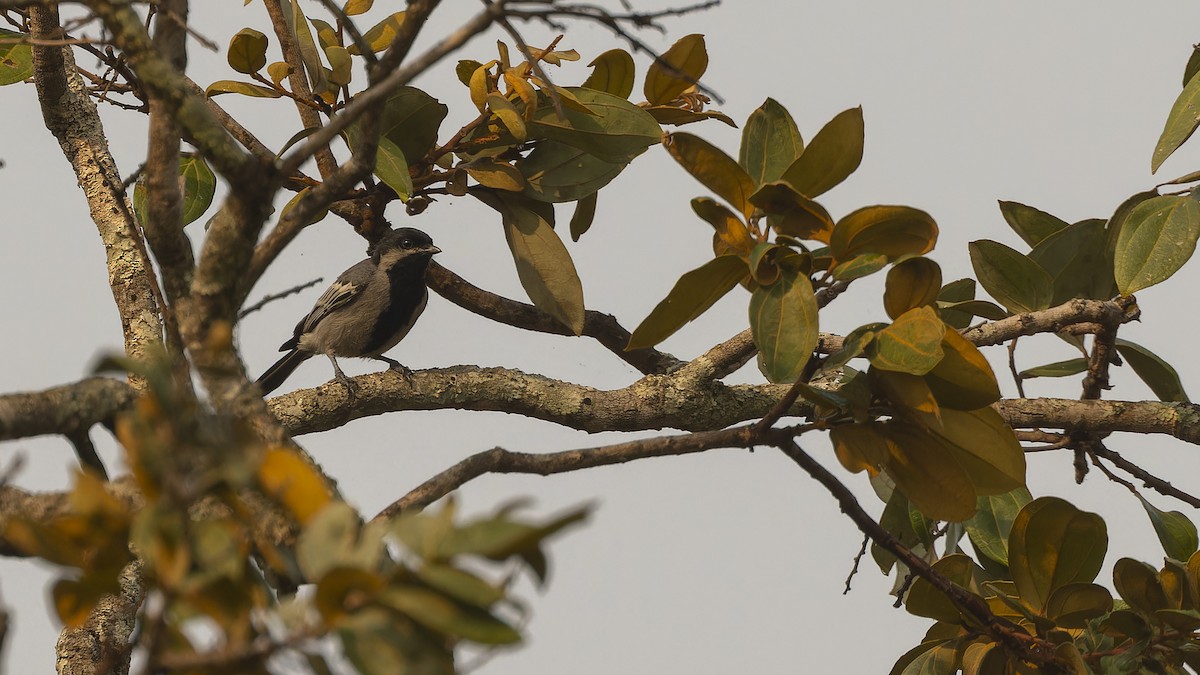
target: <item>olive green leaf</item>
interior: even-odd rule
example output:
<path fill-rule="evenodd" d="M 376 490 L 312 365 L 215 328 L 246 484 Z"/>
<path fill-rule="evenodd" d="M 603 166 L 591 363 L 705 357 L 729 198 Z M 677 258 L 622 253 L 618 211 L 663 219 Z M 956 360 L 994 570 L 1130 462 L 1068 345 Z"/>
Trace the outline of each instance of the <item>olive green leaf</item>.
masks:
<path fill-rule="evenodd" d="M 375 175 L 383 182 L 395 191 L 400 200 L 407 200 L 412 194 L 414 188 L 406 157 L 398 146 L 387 137 L 380 137 L 376 154 Z"/>
<path fill-rule="evenodd" d="M 892 421 L 885 425 L 889 451 L 887 470 L 897 487 L 920 512 L 935 520 L 962 521 L 972 516 L 975 510 L 977 497 L 970 476 L 958 463 L 948 456 L 944 445 L 925 428 L 914 424 Z"/>
<path fill-rule="evenodd" d="M 835 279 L 843 281 L 848 281 L 868 276 L 882 269 L 888 265 L 888 257 L 882 254 L 872 253 L 866 253 L 854 257 L 847 261 L 837 264 L 831 271 Z"/>
<path fill-rule="evenodd" d="M 845 261 L 864 253 L 876 253 L 886 255 L 893 260 L 905 255 L 921 255 L 933 249 L 938 235 L 938 226 L 928 213 L 911 207 L 879 205 L 861 208 L 847 215 L 837 222 L 829 243 L 832 256 L 839 261 Z"/>
<path fill-rule="evenodd" d="M 863 424 L 844 424 L 833 427 L 830 431 L 830 437 L 836 456 L 843 467 L 855 474 L 866 469 L 874 473 L 886 466 L 889 456 L 889 452 L 882 425 L 874 422 Z"/>
<path fill-rule="evenodd" d="M 1187 561 L 1197 550 L 1200 545 L 1196 525 L 1184 514 L 1178 511 L 1165 511 L 1159 510 L 1139 495 L 1139 500 L 1149 517 L 1167 556 L 1178 561 Z"/>
<path fill-rule="evenodd" d="M 502 645 L 519 642 L 521 637 L 518 631 L 485 610 L 456 602 L 433 590 L 419 586 L 404 584 L 394 584 L 377 595 L 380 603 L 408 617 L 427 628 L 452 638 L 463 638 L 482 644 Z"/>
<path fill-rule="evenodd" d="M 1009 317 L 1011 313 L 992 302 L 983 300 L 970 300 L 959 302 L 944 302 L 939 300 L 937 304 L 940 314 L 947 323 L 960 330 L 970 325 L 972 317 L 979 317 L 995 321 Z M 966 322 L 958 321 L 961 325 L 951 324 L 947 317 L 956 318 L 960 316 L 966 316 Z"/>
<path fill-rule="evenodd" d="M 662 135 L 661 128 L 651 115 L 627 100 L 602 91 L 568 86 L 560 91 L 572 95 L 591 112 L 584 112 L 569 106 L 565 107 L 565 119 L 560 118 L 552 106 L 541 106 L 527 122 L 530 138 L 551 139 L 582 149 L 605 161 L 616 163 L 626 163 L 660 140 Z"/>
<path fill-rule="evenodd" d="M 989 240 L 977 240 L 969 244 L 970 258 L 980 284 L 998 302 L 1009 310 L 1015 312 L 1028 312 L 1049 307 L 1054 294 L 1053 279 L 1038 263 L 1003 244 Z"/>
<path fill-rule="evenodd" d="M 524 142 L 527 138 L 528 132 L 523 115 L 508 98 L 496 92 L 491 92 L 486 95 L 485 99 L 488 109 L 504 126 L 516 142 Z"/>
<path fill-rule="evenodd" d="M 308 74 L 308 79 L 313 92 L 318 94 L 325 91 L 328 87 L 320 56 L 320 52 L 309 25 L 308 20 L 298 0 L 289 0 L 290 10 L 285 16 L 289 27 L 292 31 L 301 54 L 301 59 Z"/>
<path fill-rule="evenodd" d="M 202 157 L 192 154 L 182 154 L 180 158 L 180 176 L 183 188 L 183 201 L 182 208 L 183 224 L 186 225 L 200 218 L 208 209 L 212 202 L 215 192 L 216 178 L 213 172 Z"/>
<path fill-rule="evenodd" d="M 948 639 L 927 640 L 907 652 L 898 659 L 890 671 L 890 675 L 952 675 L 956 670 L 956 665 L 959 659 L 957 641 Z"/>
<path fill-rule="evenodd" d="M 863 354 L 868 346 L 880 330 L 885 328 L 890 324 L 882 323 L 872 323 L 857 328 L 849 333 L 843 341 L 842 349 L 838 352 L 827 357 L 822 365 L 822 371 L 829 372 L 840 368 L 853 359 Z"/>
<path fill-rule="evenodd" d="M 1008 549 L 1009 535 L 1013 522 L 1021 508 L 1033 499 L 1026 487 L 1021 486 L 1002 494 L 979 496 L 977 504 L 977 512 L 964 525 L 973 544 L 980 554 L 1003 565 L 1008 566 Z"/>
<path fill-rule="evenodd" d="M 570 255 L 553 227 L 553 206 L 511 192 L 495 191 L 482 188 L 471 188 L 469 193 L 501 213 L 506 239 L 514 259 L 520 282 L 534 305 L 553 316 L 577 335 L 582 334 L 585 316 L 583 292 L 580 280 Z"/>
<path fill-rule="evenodd" d="M 1114 341 L 1118 352 L 1134 371 L 1150 388 L 1161 401 L 1174 402 L 1190 402 L 1177 372 L 1171 365 L 1149 350 L 1135 343 L 1119 338 Z"/>
<path fill-rule="evenodd" d="M 723 205 L 707 197 L 698 197 L 691 200 L 693 211 L 713 227 L 717 236 L 733 251 L 743 254 L 749 254 L 755 245 L 745 224 L 731 211 Z"/>
<path fill-rule="evenodd" d="M 866 351 L 872 365 L 878 368 L 919 375 L 923 375 L 932 370 L 943 357 L 942 341 L 946 331 L 946 325 L 938 318 L 935 310 L 927 306 L 909 310 L 899 317 L 888 327 L 878 331 Z"/>
<path fill-rule="evenodd" d="M 230 66 L 238 72 L 245 74 L 256 73 L 266 65 L 266 52 L 269 42 L 267 36 L 261 32 L 251 28 L 243 28 L 231 38 L 227 55 L 227 60 Z"/>
<path fill-rule="evenodd" d="M 210 98 L 221 94 L 236 93 L 252 97 L 269 98 L 278 98 L 283 95 L 274 89 L 259 85 L 231 80 L 219 80 L 212 83 L 206 88 L 205 93 Z"/>
<path fill-rule="evenodd" d="M 1020 236 L 1030 247 L 1034 247 L 1051 235 L 1067 227 L 1068 223 L 1052 215 L 1030 206 L 1015 202 L 1000 200 L 998 205 L 1005 220 L 1014 232 Z"/>
<path fill-rule="evenodd" d="M 0 86 L 21 82 L 33 76 L 32 49 L 31 44 L 20 42 L 29 36 L 25 34 L 0 28 Z"/>
<path fill-rule="evenodd" d="M 790 383 L 799 378 L 818 341 L 818 309 L 811 283 L 807 277 L 791 269 L 781 268 L 781 276 L 775 283 L 754 289 L 749 306 L 750 325 L 758 351 L 759 370 L 773 383 Z"/>
<path fill-rule="evenodd" d="M 679 126 L 711 119 L 715 119 L 736 128 L 736 123 L 727 115 L 717 110 L 707 110 L 695 111 L 668 105 L 652 106 L 644 108 L 659 124 Z"/>
<path fill-rule="evenodd" d="M 610 182 L 625 168 L 624 164 L 609 163 L 577 148 L 555 141 L 548 140 L 540 143 L 522 160 L 517 163 L 517 167 L 524 178 L 526 196 L 540 201 L 553 202 L 575 201 L 593 194 Z"/>
<path fill-rule="evenodd" d="M 924 257 L 913 257 L 895 264 L 886 276 L 883 304 L 888 317 L 894 319 L 911 309 L 934 304 L 941 290 L 942 278 L 940 266 L 936 262 Z"/>
<path fill-rule="evenodd" d="M 1000 399 L 1000 392 L 996 377 L 988 362 L 976 346 L 961 336 L 957 331 L 951 329 L 945 331 L 941 345 L 944 357 L 923 377 L 941 406 L 957 410 L 974 410 L 991 404 Z"/>
<path fill-rule="evenodd" d="M 1068 377 L 1085 372 L 1088 368 L 1088 360 L 1084 358 L 1074 358 L 1027 369 L 1019 372 L 1020 378 L 1029 379 L 1043 377 Z"/>
<path fill-rule="evenodd" d="M 1114 564 L 1113 573 L 1114 586 L 1121 597 L 1131 608 L 1147 613 L 1152 613 L 1158 610 L 1170 608 L 1165 593 L 1155 569 L 1148 564 L 1128 558 L 1121 558 Z"/>
<path fill-rule="evenodd" d="M 1182 82 L 1182 86 L 1186 87 L 1189 82 L 1197 72 L 1200 72 L 1200 48 L 1196 48 L 1193 44 L 1193 49 L 1186 64 Z"/>
<path fill-rule="evenodd" d="M 1106 252 L 1105 220 L 1092 219 L 1070 225 L 1047 237 L 1037 244 L 1028 256 L 1040 265 L 1053 279 L 1053 293 L 1050 305 L 1057 305 L 1076 297 L 1102 299 L 1109 299 L 1115 294 L 1112 267 Z"/>
<path fill-rule="evenodd" d="M 775 181 L 763 185 L 749 197 L 749 202 L 773 218 L 769 221 L 776 232 L 800 239 L 806 239 L 828 242 L 833 228 L 833 220 L 827 211 L 818 203 L 797 192 L 790 184 L 782 181 Z"/>
<path fill-rule="evenodd" d="M 911 614 L 944 622 L 959 623 L 962 618 L 959 610 L 951 599 L 931 583 L 923 578 L 918 578 L 913 583 L 905 599 L 905 608 Z M 974 561 L 966 554 L 956 553 L 944 557 L 932 565 L 933 570 L 952 583 L 964 589 L 971 589 L 975 566 Z"/>
<path fill-rule="evenodd" d="M 864 144 L 864 126 L 861 106 L 841 112 L 822 128 L 798 157 L 783 173 L 781 178 L 807 197 L 815 198 L 842 182 L 857 169 L 861 162 Z"/>
<path fill-rule="evenodd" d="M 1163 162 L 1190 138 L 1200 123 L 1200 78 L 1193 76 L 1186 84 L 1174 103 L 1153 153 L 1151 165 L 1152 173 L 1156 172 Z"/>
<path fill-rule="evenodd" d="M 1106 248 L 1109 266 L 1113 264 L 1117 242 L 1124 225 L 1133 209 L 1143 202 L 1158 195 L 1157 190 L 1149 190 L 1134 194 L 1123 201 L 1115 210 L 1106 225 Z"/>
<path fill-rule="evenodd" d="M 695 85 L 707 69 L 708 57 L 703 35 L 692 34 L 679 39 L 649 67 L 644 84 L 644 96 L 651 105 L 662 105 L 672 101 L 685 91 Z"/>
<path fill-rule="evenodd" d="M 1113 607 L 1112 593 L 1105 587 L 1091 583 L 1073 583 L 1059 587 L 1051 593 L 1046 603 L 1045 616 L 1053 620 L 1062 628 L 1085 628 L 1088 622 L 1111 611 Z"/>
<path fill-rule="evenodd" d="M 930 426 L 930 432 L 944 442 L 954 458 L 969 476 L 977 495 L 1003 494 L 1024 485 L 1026 472 L 1025 454 L 1011 429 L 997 411 L 988 406 L 968 411 L 955 410 L 947 407 L 940 410 L 941 426 Z"/>
<path fill-rule="evenodd" d="M 677 282 L 664 300 L 660 302 L 633 332 L 626 350 L 630 350 L 654 346 L 674 333 L 680 328 L 704 312 L 739 283 L 749 272 L 746 261 L 734 255 L 718 256 L 698 268 L 684 274 Z"/>
<path fill-rule="evenodd" d="M 362 35 L 363 41 L 373 52 L 378 53 L 388 48 L 394 40 L 406 18 L 405 12 L 401 11 L 390 15 L 373 26 Z M 356 44 L 351 44 L 347 49 L 351 55 L 361 55 L 361 51 Z"/>
<path fill-rule="evenodd" d="M 483 156 L 458 165 L 480 184 L 486 187 L 502 190 L 520 192 L 526 188 L 526 179 L 518 169 L 510 164 L 491 157 Z M 526 196 L 532 196 L 527 191 Z"/>
<path fill-rule="evenodd" d="M 1149 199 L 1137 205 L 1130 213 L 1119 234 L 1114 255 L 1114 272 L 1118 290 L 1125 296 L 1164 281 L 1178 271 L 1194 252 L 1200 229 L 1200 206 L 1195 199 L 1187 196 L 1165 195 Z"/>
<path fill-rule="evenodd" d="M 725 153 L 701 138 L 685 132 L 676 132 L 667 136 L 664 141 L 664 147 L 691 175 L 748 218 L 755 208 L 750 199 L 755 192 L 755 185 L 742 167 Z"/>
<path fill-rule="evenodd" d="M 971 325 L 973 315 L 966 311 L 958 311 L 952 308 L 953 303 L 968 302 L 975 300 L 976 284 L 974 279 L 964 278 L 946 284 L 939 293 L 937 298 L 940 316 L 950 327 L 961 330 Z"/>
<path fill-rule="evenodd" d="M 1092 582 L 1101 569 L 1108 545 L 1107 529 L 1104 520 L 1097 514 L 1081 511 L 1066 501 L 1055 497 L 1041 497 L 1025 505 L 1014 520 L 1009 539 L 1009 568 L 1020 598 L 1029 606 L 1041 613 L 1052 592 L 1068 584 Z"/>
<path fill-rule="evenodd" d="M 578 200 L 577 204 L 569 225 L 569 230 L 573 241 L 578 241 L 582 235 L 586 233 L 590 228 L 594 218 L 597 201 L 598 193 L 594 192 L 591 194 Z"/>
<path fill-rule="evenodd" d="M 774 99 L 768 98 L 761 106 L 751 113 L 743 130 L 738 161 L 757 186 L 781 179 L 784 172 L 804 151 L 804 142 L 796 124 L 788 111 Z"/>
<path fill-rule="evenodd" d="M 634 84 L 634 70 L 635 66 L 632 56 L 623 49 L 615 48 L 602 53 L 588 64 L 593 70 L 582 85 L 583 87 L 608 93 L 621 98 L 627 99 L 632 91 Z"/>
<path fill-rule="evenodd" d="M 324 50 L 331 46 L 341 46 L 341 42 L 337 34 L 337 30 L 329 23 L 323 20 L 315 18 L 310 18 L 309 20 L 317 31 L 316 37 L 318 43 L 322 50 Z"/>
<path fill-rule="evenodd" d="M 352 60 L 349 51 L 340 45 L 330 45 L 323 48 L 327 60 L 332 70 L 327 74 L 329 79 L 334 85 L 343 86 L 348 85 L 352 80 Z"/>

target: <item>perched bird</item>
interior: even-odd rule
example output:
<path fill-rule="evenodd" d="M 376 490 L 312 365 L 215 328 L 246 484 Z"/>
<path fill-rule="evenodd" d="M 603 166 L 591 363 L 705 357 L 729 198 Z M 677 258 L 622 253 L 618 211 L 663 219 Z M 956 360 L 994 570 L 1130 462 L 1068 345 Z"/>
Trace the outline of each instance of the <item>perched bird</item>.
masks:
<path fill-rule="evenodd" d="M 349 268 L 320 296 L 312 310 L 296 325 L 293 337 L 282 345 L 280 351 L 288 352 L 257 379 L 262 395 L 269 394 L 281 385 L 301 363 L 316 354 L 329 356 L 338 381 L 353 395 L 357 386 L 340 369 L 336 357 L 361 357 L 388 362 L 389 367 L 411 375 L 410 371 L 398 362 L 382 355 L 405 337 L 425 308 L 428 300 L 425 275 L 432 256 L 440 251 L 425 232 L 411 228 L 399 228 L 386 233 L 367 250 L 370 257 Z"/>

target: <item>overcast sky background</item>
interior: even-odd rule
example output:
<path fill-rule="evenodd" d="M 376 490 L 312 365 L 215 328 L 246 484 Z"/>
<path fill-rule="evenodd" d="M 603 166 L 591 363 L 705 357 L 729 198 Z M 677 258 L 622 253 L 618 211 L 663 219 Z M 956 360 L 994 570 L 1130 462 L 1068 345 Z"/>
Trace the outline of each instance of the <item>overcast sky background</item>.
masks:
<path fill-rule="evenodd" d="M 1147 2 L 773 2 L 745 0 L 669 22 L 670 35 L 641 34 L 660 50 L 685 33 L 706 33 L 712 63 L 704 82 L 727 99 L 721 109 L 740 123 L 769 95 L 790 109 L 807 140 L 841 109 L 863 105 L 868 139 L 861 170 L 821 200 L 836 217 L 867 204 L 907 204 L 930 211 L 942 229 L 934 257 L 948 281 L 971 274 L 966 242 L 987 237 L 1026 250 L 1000 217 L 996 199 L 1026 202 L 1070 221 L 1107 216 L 1126 196 L 1200 167 L 1200 141 L 1184 147 L 1152 178 L 1150 154 L 1176 94 L 1192 42 L 1200 41 L 1200 5 L 1183 0 Z M 460 491 L 465 512 L 483 512 L 515 496 L 532 496 L 539 515 L 588 501 L 598 505 L 593 522 L 553 542 L 549 591 L 521 588 L 533 611 L 524 647 L 500 654 L 480 670 L 492 674 L 885 672 L 899 655 L 918 642 L 928 623 L 891 607 L 890 584 L 867 559 L 847 596 L 841 592 L 861 537 L 823 489 L 777 452 L 725 450 L 551 477 L 484 477 Z M 0 195 L 6 227 L 0 253 L 1 391 L 36 390 L 82 378 L 100 354 L 122 345 L 98 238 L 69 167 L 42 122 L 32 85 L 0 88 L 4 113 L 0 131 Z M 709 227 L 692 214 L 687 201 L 705 191 L 655 146 L 601 193 L 593 230 L 570 248 L 584 282 L 587 305 L 634 327 L 683 273 L 711 257 Z M 368 517 L 431 475 L 472 453 L 498 445 L 519 451 L 552 451 L 614 442 L 631 436 L 586 434 L 502 413 L 443 412 L 389 414 L 299 439 Z M 390 355 L 415 369 L 467 364 L 506 366 L 604 388 L 624 387 L 638 378 L 633 370 L 591 341 L 527 333 L 484 321 L 434 296 L 420 324 Z M 412 219 L 393 206 L 393 223 L 424 228 L 444 251 L 438 261 L 479 286 L 523 299 L 496 215 L 467 199 L 450 198 Z M 1095 475 L 1073 486 L 1070 454 L 1032 455 L 1028 478 L 1034 495 L 1055 493 L 1106 517 L 1113 541 L 1101 582 L 1110 583 L 1111 563 L 1124 554 L 1157 564 L 1163 556 L 1141 507 L 1129 493 Z M 48 574 L 23 561 L 1 561 L 0 596 L 15 615 L 3 659 L 10 673 L 51 672 L 57 630 L 46 609 Z M 1121 332 L 1172 362 L 1196 395 L 1200 364 L 1191 355 L 1198 263 L 1139 297 L 1144 321 Z M 322 276 L 328 281 L 363 256 L 363 241 L 332 217 L 305 232 L 262 280 L 252 299 Z M 320 292 L 313 289 L 248 317 L 237 334 L 251 372 L 262 371 Z M 737 290 L 662 346 L 689 359 L 744 328 L 747 295 Z M 17 483 L 35 489 L 63 489 L 74 455 L 60 438 L 0 444 L 0 464 L 22 452 L 28 462 Z M 1115 437 L 1110 446 L 1168 478 L 1197 476 L 1197 450 L 1167 439 Z M 209 0 L 193 3 L 194 27 L 221 45 L 241 26 L 266 27 L 261 3 Z M 290 102 L 219 98 L 273 148 L 282 145 L 298 124 Z M 822 329 L 841 333 L 883 317 L 878 281 L 857 284 L 822 314 Z M 102 107 L 121 170 L 128 176 L 145 153 L 144 117 Z M 466 91 L 451 75 L 455 57 L 416 84 L 451 106 L 442 139 L 473 115 Z M 582 82 L 587 61 L 615 44 L 605 29 L 579 25 L 560 44 L 582 53 L 584 61 L 551 73 L 561 85 Z M 1070 357 L 1069 348 L 1051 339 L 1023 341 L 1017 360 L 1022 368 Z M 192 42 L 193 78 L 203 84 L 237 74 Z M 461 22 L 478 3 L 445 2 L 422 44 Z M 736 156 L 739 131 L 715 123 L 687 126 Z M 331 378 L 327 362 L 314 358 L 285 387 L 315 386 Z M 1150 391 L 1121 369 L 1112 398 L 1151 399 Z M 882 509 L 862 476 L 836 469 L 874 514 Z M 460 58 L 493 59 L 494 33 L 471 42 Z M 803 447 L 835 466 L 826 441 L 805 436 Z M 110 468 L 121 464 L 110 440 L 96 430 Z M 532 25 L 526 37 L 534 45 L 547 44 L 554 34 Z M 1034 381 L 1032 396 L 1078 392 Z M 347 363 L 350 375 L 377 370 L 374 361 Z M 1151 496 L 1158 506 L 1198 515 L 1184 505 Z M 378 0 L 373 19 L 403 5 Z M 751 366 L 729 381 L 762 381 Z"/>

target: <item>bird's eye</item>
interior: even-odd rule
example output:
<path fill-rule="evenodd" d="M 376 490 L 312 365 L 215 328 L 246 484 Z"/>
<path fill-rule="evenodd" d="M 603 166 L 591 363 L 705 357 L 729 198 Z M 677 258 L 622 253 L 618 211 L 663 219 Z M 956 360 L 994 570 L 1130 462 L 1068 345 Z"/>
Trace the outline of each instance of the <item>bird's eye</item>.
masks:
<path fill-rule="evenodd" d="M 403 239 L 400 243 L 402 248 L 408 249 L 413 247 L 413 241 L 410 239 Z"/>

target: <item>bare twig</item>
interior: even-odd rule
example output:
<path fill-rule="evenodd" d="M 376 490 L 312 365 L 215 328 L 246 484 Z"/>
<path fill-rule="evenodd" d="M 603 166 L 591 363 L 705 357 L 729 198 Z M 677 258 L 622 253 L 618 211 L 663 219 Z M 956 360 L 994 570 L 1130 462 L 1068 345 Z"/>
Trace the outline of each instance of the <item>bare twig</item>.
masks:
<path fill-rule="evenodd" d="M 851 590 L 851 583 L 853 578 L 858 572 L 861 560 L 866 554 L 870 541 L 870 537 L 864 534 L 863 540 L 860 549 L 853 559 L 853 564 L 850 572 L 845 581 L 844 595 L 848 594 Z"/>
<path fill-rule="evenodd" d="M 239 321 L 248 315 L 263 308 L 268 304 L 274 301 L 285 298 L 291 295 L 298 293 L 323 281 L 322 276 L 305 283 L 289 288 L 283 291 L 265 296 L 257 302 L 244 308 L 239 311 L 238 315 Z"/>

